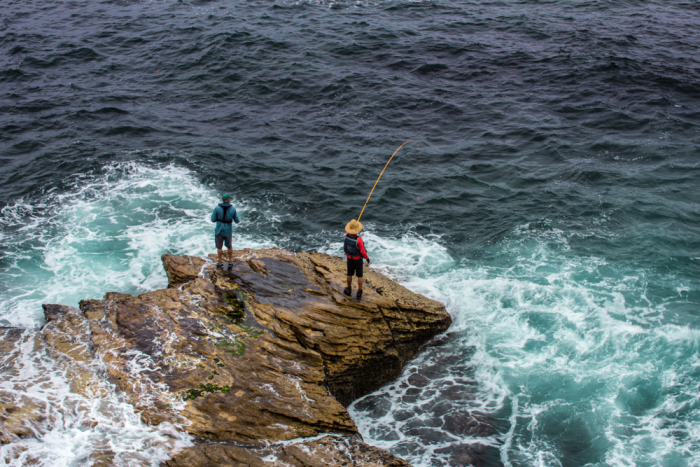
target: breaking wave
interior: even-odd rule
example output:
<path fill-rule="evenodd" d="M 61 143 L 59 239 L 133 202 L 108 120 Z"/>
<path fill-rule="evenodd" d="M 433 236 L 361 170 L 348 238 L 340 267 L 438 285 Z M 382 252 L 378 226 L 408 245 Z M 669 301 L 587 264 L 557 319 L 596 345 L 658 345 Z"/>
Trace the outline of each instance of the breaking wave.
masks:
<path fill-rule="evenodd" d="M 108 291 L 136 294 L 166 286 L 167 279 L 160 260 L 162 253 L 204 255 L 213 251 L 213 228 L 209 218 L 219 196 L 215 190 L 204 185 L 188 170 L 171 164 L 157 167 L 132 162 L 111 164 L 94 174 L 77 174 L 66 181 L 64 190 L 48 189 L 40 204 L 33 204 L 21 199 L 1 210 L 0 229 L 4 244 L 0 259 L 4 267 L 0 277 L 5 289 L 0 305 L 0 318 L 6 326 L 33 327 L 43 324 L 41 303 L 56 303 L 76 306 L 81 299 L 100 298 Z M 237 248 L 269 246 L 269 241 L 247 233 L 244 223 L 237 236 Z M 233 202 L 249 214 L 255 208 L 248 207 L 238 199 Z"/>
<path fill-rule="evenodd" d="M 366 441 L 403 456 L 416 466 L 455 466 L 475 456 L 509 465 L 581 465 L 591 463 L 644 466 L 697 464 L 700 460 L 700 421 L 698 332 L 686 324 L 674 323 L 674 306 L 685 302 L 675 277 L 609 263 L 602 258 L 577 256 L 568 246 L 568 234 L 554 229 L 536 229 L 524 224 L 488 252 L 492 261 L 454 261 L 439 240 L 409 235 L 394 239 L 364 235 L 375 264 L 391 273 L 408 288 L 445 303 L 455 322 L 450 331 L 426 347 L 396 382 L 355 402 L 350 409 Z"/>
<path fill-rule="evenodd" d="M 65 182 L 65 190 L 48 189 L 38 205 L 19 200 L 3 209 L 0 219 L 0 232 L 3 241 L 1 283 L 4 290 L 0 302 L 0 331 L 23 332 L 12 351 L 0 353 L 0 402 L 23 408 L 17 416 L 27 416 L 26 437 L 14 437 L 0 447 L 0 463 L 16 466 L 33 465 L 58 466 L 85 465 L 104 460 L 120 465 L 157 466 L 174 450 L 191 444 L 190 437 L 180 428 L 165 423 L 154 427 L 143 423 L 133 407 L 123 400 L 117 388 L 109 382 L 101 362 L 95 362 L 102 390 L 93 396 L 75 394 L 62 364 L 46 354 L 38 328 L 44 324 L 41 303 L 55 303 L 76 306 L 81 299 L 100 298 L 108 291 L 136 294 L 167 286 L 167 279 L 159 257 L 164 253 L 204 255 L 214 250 L 210 213 L 218 198 L 216 191 L 202 184 L 186 169 L 170 165 L 152 167 L 136 163 L 113 163 L 94 174 L 78 174 Z M 270 243 L 245 232 L 237 236 L 237 247 L 260 248 Z M 254 209 L 236 201 L 249 214 Z"/>

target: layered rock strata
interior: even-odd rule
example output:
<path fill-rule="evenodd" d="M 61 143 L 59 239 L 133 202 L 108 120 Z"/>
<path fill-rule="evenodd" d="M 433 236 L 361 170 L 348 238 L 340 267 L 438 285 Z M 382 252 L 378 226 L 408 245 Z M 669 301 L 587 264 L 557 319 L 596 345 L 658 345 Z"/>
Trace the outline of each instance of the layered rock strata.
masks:
<path fill-rule="evenodd" d="M 349 456 L 368 455 L 366 465 L 405 465 L 401 459 L 360 442 L 354 435 L 358 430 L 344 407 L 357 398 L 375 390 L 399 375 L 404 365 L 428 339 L 448 328 L 451 321 L 443 305 L 411 292 L 371 269 L 365 273 L 365 291 L 362 300 L 345 296 L 345 260 L 318 253 L 294 253 L 277 249 L 236 251 L 231 271 L 216 269 L 213 262 L 198 257 L 165 255 L 162 259 L 169 281 L 168 288 L 133 296 L 110 292 L 101 300 L 82 300 L 80 310 L 56 305 L 44 305 L 48 323 L 41 332 L 51 355 L 68 363 L 75 391 L 98 395 L 100 386 L 90 363 L 99 357 L 110 377 L 148 423 L 171 422 L 206 442 L 175 456 L 169 465 L 321 465 L 299 453 L 314 452 L 317 459 L 328 459 L 329 465 L 343 465 Z M 269 443 L 315 436 L 331 432 L 351 437 L 326 437 L 312 441 L 262 448 Z M 5 437 L 12 436 L 13 425 L 6 420 L 0 429 Z"/>

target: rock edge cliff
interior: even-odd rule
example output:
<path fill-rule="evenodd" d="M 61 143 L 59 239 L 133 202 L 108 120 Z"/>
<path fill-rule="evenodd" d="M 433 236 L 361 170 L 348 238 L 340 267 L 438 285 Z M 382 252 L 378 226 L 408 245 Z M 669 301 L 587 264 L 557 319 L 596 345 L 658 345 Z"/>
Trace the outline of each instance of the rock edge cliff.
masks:
<path fill-rule="evenodd" d="M 361 442 L 355 424 L 345 409 L 353 400 L 377 389 L 397 377 L 422 344 L 449 327 L 452 320 L 442 304 L 411 292 L 369 267 L 365 275 L 365 293 L 361 300 L 341 294 L 345 284 L 345 260 L 320 253 L 295 253 L 277 249 L 236 251 L 231 270 L 218 270 L 212 261 L 200 257 L 164 255 L 162 259 L 169 281 L 168 288 L 133 296 L 110 292 L 101 300 L 82 300 L 79 309 L 58 305 L 44 305 L 47 323 L 41 331 L 48 347 L 73 367 L 72 390 L 88 393 L 97 376 L 91 371 L 90 361 L 103 360 L 110 378 L 150 424 L 171 423 L 194 435 L 200 443 L 175 455 L 166 465 L 340 465 L 362 459 L 361 465 L 406 465 L 405 461 Z M 2 430 L 9 433 L 13 430 L 6 423 Z"/>

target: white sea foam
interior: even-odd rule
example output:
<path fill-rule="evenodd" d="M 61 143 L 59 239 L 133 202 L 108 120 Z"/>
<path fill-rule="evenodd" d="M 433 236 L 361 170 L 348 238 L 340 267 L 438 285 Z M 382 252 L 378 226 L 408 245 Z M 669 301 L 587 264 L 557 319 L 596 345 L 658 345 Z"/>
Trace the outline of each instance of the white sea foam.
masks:
<path fill-rule="evenodd" d="M 543 223 L 518 227 L 505 240 L 488 248 L 489 261 L 456 261 L 438 238 L 407 235 L 393 238 L 374 234 L 369 222 L 364 235 L 374 266 L 413 290 L 445 303 L 455 321 L 449 333 L 411 362 L 399 380 L 353 404 L 350 409 L 366 441 L 403 456 L 417 466 L 454 465 L 469 448 L 484 445 L 497 451 L 505 465 L 560 465 L 563 458 L 610 465 L 700 465 L 700 358 L 700 333 L 673 319 L 669 309 L 697 286 L 610 264 L 603 258 L 575 256 L 569 243 L 572 236 Z M 205 254 L 213 249 L 208 217 L 217 193 L 198 182 L 187 170 L 173 166 L 154 168 L 136 164 L 113 164 L 96 176 L 75 176 L 67 193 L 50 192 L 38 206 L 20 200 L 2 210 L 0 233 L 4 247 L 0 317 L 22 327 L 34 327 L 42 322 L 40 303 L 76 304 L 79 299 L 99 297 L 108 290 L 137 293 L 166 285 L 159 258 L 162 253 Z M 26 382 L 28 395 L 50 415 L 37 429 L 37 435 L 0 447 L 0 458 L 15 465 L 46 459 L 45 465 L 74 465 L 108 450 L 124 465 L 157 465 L 171 449 L 189 442 L 173 426 L 146 427 L 132 409 L 112 393 L 106 400 L 82 398 L 71 393 L 61 371 L 41 359 L 23 363 L 2 381 L 19 388 Z M 485 435 L 467 430 L 474 414 L 482 424 L 495 419 L 497 430 Z M 265 240 L 241 231 L 237 237 L 240 247 L 272 246 Z M 321 248 L 331 254 L 341 255 L 341 236 Z M 649 290 L 661 285 L 670 291 L 662 299 Z"/>
<path fill-rule="evenodd" d="M 490 252 L 503 263 L 455 262 L 437 239 L 426 239 L 415 235 L 381 239 L 370 231 L 364 235 L 374 267 L 390 272 L 408 288 L 445 303 L 455 322 L 448 334 L 410 363 L 399 380 L 353 404 L 349 409 L 366 441 L 403 456 L 416 466 L 455 465 L 465 444 L 496 446 L 505 465 L 562 465 L 562 461 L 616 465 L 665 465 L 700 464 L 700 419 L 699 345 L 698 332 L 684 326 L 668 325 L 667 301 L 652 303 L 647 296 L 648 276 L 643 271 L 616 269 L 601 258 L 573 256 L 566 232 L 526 225 L 518 228 Z M 487 413 L 498 425 L 507 427 L 487 437 L 471 436 L 448 418 L 457 413 Z M 447 354 L 457 354 L 470 348 L 468 361 L 444 359 Z M 410 381 L 413 374 L 429 376 L 429 382 Z M 443 401 L 449 401 L 449 412 L 434 409 Z M 477 384 L 466 384 L 454 375 L 466 375 Z M 338 252 L 341 244 L 333 244 L 327 250 Z M 456 388 L 446 398 L 444 387 Z"/>
<path fill-rule="evenodd" d="M 25 424 L 34 436 L 19 438 L 8 444 L 0 445 L 0 464 L 12 466 L 36 465 L 53 467 L 89 465 L 100 459 L 119 465 L 144 466 L 157 466 L 169 457 L 169 453 L 192 444 L 188 436 L 168 423 L 155 427 L 144 424 L 131 405 L 124 402 L 115 387 L 103 378 L 99 387 L 100 397 L 87 398 L 72 392 L 62 367 L 47 357 L 40 346 L 35 349 L 34 339 L 35 331 L 27 330 L 11 352 L 0 355 L 0 400 L 20 409 L 34 412 L 38 417 L 27 417 Z M 94 368 L 99 373 L 105 371 L 98 363 Z"/>
<path fill-rule="evenodd" d="M 49 193 L 39 204 L 31 205 L 22 199 L 4 208 L 0 217 L 0 230 L 5 237 L 3 256 L 9 267 L 1 274 L 7 289 L 0 303 L 0 317 L 19 327 L 32 327 L 42 322 L 40 303 L 56 303 L 76 305 L 80 299 L 99 298 L 107 291 L 138 293 L 166 286 L 167 280 L 159 258 L 164 253 L 203 255 L 213 251 L 213 228 L 208 219 L 217 200 L 217 193 L 199 182 L 188 170 L 172 165 L 156 168 L 134 163 L 117 163 L 105 167 L 104 172 L 94 176 L 77 175 L 68 183 L 73 187 L 62 194 Z M 244 233 L 235 236 L 236 247 L 258 248 L 271 245 L 267 241 Z M 245 212 L 245 203 L 233 201 L 237 206 Z"/>
<path fill-rule="evenodd" d="M 99 298 L 109 291 L 139 293 L 165 286 L 168 282 L 159 259 L 163 253 L 204 255 L 213 251 L 213 225 L 208 219 L 217 201 L 217 191 L 201 184 L 188 170 L 174 166 L 151 167 L 136 163 L 114 163 L 95 175 L 80 174 L 65 182 L 68 186 L 63 193 L 50 189 L 42 200 L 32 204 L 22 199 L 4 208 L 0 216 L 0 234 L 3 240 L 2 260 L 7 266 L 0 276 L 4 289 L 0 301 L 0 318 L 3 324 L 32 329 L 43 324 L 42 303 L 77 305 L 80 299 Z M 35 435 L 0 446 L 0 463 L 16 466 L 25 465 L 64 466 L 87 465 L 105 455 L 117 465 L 158 466 L 173 450 L 190 444 L 190 439 L 181 430 L 166 423 L 155 427 L 144 424 L 131 405 L 124 402 L 110 383 L 102 381 L 105 397 L 86 398 L 72 392 L 62 369 L 40 352 L 31 352 L 31 339 L 26 337 L 14 353 L 2 356 L 4 363 L 0 364 L 0 401 L 23 397 L 20 405 L 34 404 L 44 416 L 32 425 Z M 245 233 L 243 223 L 235 240 L 237 248 L 271 246 L 268 242 Z M 239 208 L 245 222 L 245 203 L 235 201 Z M 147 356 L 142 356 L 136 363 L 148 365 Z M 141 367 L 131 368 L 137 375 Z"/>

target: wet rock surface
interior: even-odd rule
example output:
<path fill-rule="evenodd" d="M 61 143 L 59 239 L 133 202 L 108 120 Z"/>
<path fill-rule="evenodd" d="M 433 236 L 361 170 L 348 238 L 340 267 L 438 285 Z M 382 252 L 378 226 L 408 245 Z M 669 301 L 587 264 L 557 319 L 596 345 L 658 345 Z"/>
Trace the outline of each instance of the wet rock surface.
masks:
<path fill-rule="evenodd" d="M 40 422 L 42 416 L 40 408 L 29 398 L 16 391 L 2 387 L 0 391 L 0 443 L 9 443 L 21 436 L 30 436 L 34 433 L 33 426 Z M 11 368 L 13 362 L 20 357 L 17 348 L 23 348 L 35 352 L 43 346 L 41 340 L 25 335 L 25 330 L 10 328 L 0 328 L 0 354 L 4 356 L 2 360 L 2 365 Z"/>
<path fill-rule="evenodd" d="M 297 253 L 273 249 L 236 251 L 230 270 L 217 269 L 212 261 L 198 257 L 166 255 L 161 258 L 169 280 L 168 288 L 133 296 L 110 292 L 101 300 L 83 300 L 79 309 L 57 305 L 44 305 L 47 323 L 40 332 L 0 328 L 0 350 L 10 355 L 19 340 L 65 365 L 72 392 L 98 398 L 102 387 L 95 362 L 150 424 L 170 423 L 194 435 L 201 443 L 178 454 L 166 465 L 342 465 L 362 459 L 360 465 L 407 465 L 404 461 L 356 439 L 357 428 L 344 406 L 398 377 L 404 365 L 428 339 L 450 327 L 451 319 L 441 304 L 411 292 L 375 271 L 366 271 L 364 296 L 361 300 L 341 294 L 345 284 L 345 260 L 318 253 Z M 31 436 L 32 417 L 41 411 L 4 397 L 0 415 L 0 434 L 4 443 L 16 436 Z M 288 444 L 289 440 L 312 437 L 326 433 L 342 434 Z"/>
<path fill-rule="evenodd" d="M 44 426 L 61 418 L 61 413 L 50 409 L 47 402 L 32 397 L 31 391 L 36 391 L 36 385 L 40 385 L 42 378 L 47 381 L 52 377 L 48 374 L 44 375 L 23 375 L 24 367 L 22 360 L 46 361 L 48 359 L 58 362 L 70 385 L 71 392 L 86 397 L 101 397 L 104 387 L 97 373 L 96 364 L 87 333 L 87 322 L 78 308 L 59 305 L 44 305 L 48 323 L 40 331 L 14 328 L 0 328 L 0 370 L 4 379 L 8 381 L 16 381 L 15 385 L 3 384 L 0 388 L 0 443 L 6 444 L 14 441 L 21 437 L 31 437 L 41 433 Z M 68 404 L 64 409 L 73 410 Z"/>
<path fill-rule="evenodd" d="M 409 466 L 406 461 L 383 450 L 366 444 L 352 437 L 325 436 L 319 439 L 284 445 L 269 446 L 261 448 L 238 446 L 223 444 L 201 444 L 173 457 L 173 459 L 164 463 L 168 467 L 183 467 L 196 465 L 219 466 L 251 466 L 258 467 L 269 466 L 314 467 L 355 465 L 362 466 Z"/>

